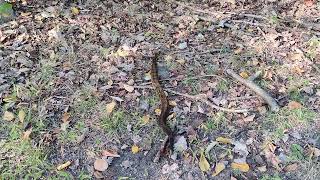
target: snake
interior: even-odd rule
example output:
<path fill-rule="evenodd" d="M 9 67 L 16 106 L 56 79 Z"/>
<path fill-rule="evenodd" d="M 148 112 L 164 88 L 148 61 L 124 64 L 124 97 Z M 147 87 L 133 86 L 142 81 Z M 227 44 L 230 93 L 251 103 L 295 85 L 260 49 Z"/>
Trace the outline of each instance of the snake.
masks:
<path fill-rule="evenodd" d="M 168 147 L 171 149 L 173 148 L 174 134 L 174 133 L 167 123 L 167 119 L 170 113 L 170 109 L 169 102 L 167 96 L 164 91 L 164 90 L 161 85 L 160 82 L 157 63 L 159 58 L 159 53 L 158 53 L 152 58 L 151 73 L 151 77 L 152 83 L 154 87 L 155 91 L 158 96 L 160 100 L 161 106 L 161 112 L 159 117 L 157 121 L 158 124 L 166 135 L 168 136 L 167 142 L 164 143 L 166 144 L 163 150 L 164 151 L 166 151 L 167 146 Z"/>

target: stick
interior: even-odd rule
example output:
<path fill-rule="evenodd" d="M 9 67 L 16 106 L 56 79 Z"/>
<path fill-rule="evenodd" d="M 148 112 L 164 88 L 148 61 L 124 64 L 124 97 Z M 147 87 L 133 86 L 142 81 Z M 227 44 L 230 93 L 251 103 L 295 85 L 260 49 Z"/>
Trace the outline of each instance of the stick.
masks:
<path fill-rule="evenodd" d="M 228 74 L 235 79 L 249 88 L 266 101 L 270 107 L 271 111 L 275 111 L 275 112 L 279 110 L 280 108 L 276 101 L 264 90 L 251 81 L 244 79 L 233 71 L 234 70 L 228 69 L 226 70 L 227 74 Z"/>

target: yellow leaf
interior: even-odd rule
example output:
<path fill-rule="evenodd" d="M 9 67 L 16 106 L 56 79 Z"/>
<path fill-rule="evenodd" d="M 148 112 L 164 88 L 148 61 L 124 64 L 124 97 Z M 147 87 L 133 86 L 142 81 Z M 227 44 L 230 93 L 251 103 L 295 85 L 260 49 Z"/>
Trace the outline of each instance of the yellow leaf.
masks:
<path fill-rule="evenodd" d="M 133 154 L 135 154 L 139 152 L 139 147 L 135 145 L 133 145 L 131 149 Z"/>
<path fill-rule="evenodd" d="M 232 142 L 232 140 L 228 138 L 220 137 L 219 136 L 216 140 L 217 142 L 225 144 L 231 144 Z"/>
<path fill-rule="evenodd" d="M 215 167 L 215 171 L 212 176 L 217 176 L 221 171 L 225 169 L 225 164 L 220 162 L 218 163 L 217 163 Z"/>
<path fill-rule="evenodd" d="M 125 57 L 129 56 L 129 52 L 124 50 L 118 49 L 116 53 L 117 55 L 121 57 Z"/>
<path fill-rule="evenodd" d="M 201 170 L 205 172 L 209 170 L 210 169 L 210 165 L 206 159 L 203 152 L 201 152 L 199 163 L 199 166 Z"/>
<path fill-rule="evenodd" d="M 126 84 L 123 84 L 125 90 L 131 93 L 132 92 L 134 91 L 134 87 Z"/>
<path fill-rule="evenodd" d="M 156 115 L 160 116 L 161 112 L 161 109 L 158 108 L 156 109 L 155 110 Z"/>
<path fill-rule="evenodd" d="M 12 121 L 14 118 L 14 114 L 12 112 L 6 111 L 5 110 L 3 117 L 4 120 L 8 121 Z"/>
<path fill-rule="evenodd" d="M 145 73 L 144 79 L 148 81 L 149 80 L 151 80 L 151 71 L 147 72 L 149 73 Z"/>
<path fill-rule="evenodd" d="M 250 168 L 248 164 L 246 163 L 234 163 L 234 161 L 231 165 L 232 169 L 236 170 L 240 170 L 242 172 L 248 172 Z"/>
<path fill-rule="evenodd" d="M 240 76 L 245 79 L 247 79 L 249 76 L 248 72 L 244 71 L 240 73 Z"/>
<path fill-rule="evenodd" d="M 113 101 L 112 102 L 107 104 L 106 107 L 107 115 L 110 115 L 111 114 L 113 110 L 116 105 L 116 103 L 117 102 Z"/>
<path fill-rule="evenodd" d="M 32 127 L 30 128 L 26 131 L 23 133 L 22 139 L 24 140 L 28 140 L 30 136 L 30 135 L 32 132 Z"/>
<path fill-rule="evenodd" d="M 60 170 L 58 171 L 62 170 L 71 165 L 71 161 L 67 161 L 66 163 L 58 165 L 57 168 L 57 170 Z"/>
<path fill-rule="evenodd" d="M 23 123 L 26 116 L 26 114 L 23 110 L 19 110 L 18 117 L 20 122 Z"/>
<path fill-rule="evenodd" d="M 142 124 L 144 125 L 148 124 L 150 120 L 150 116 L 148 115 L 144 115 L 142 118 Z"/>
<path fill-rule="evenodd" d="M 75 7 L 71 7 L 71 11 L 73 15 L 78 15 L 79 13 L 79 9 Z"/>

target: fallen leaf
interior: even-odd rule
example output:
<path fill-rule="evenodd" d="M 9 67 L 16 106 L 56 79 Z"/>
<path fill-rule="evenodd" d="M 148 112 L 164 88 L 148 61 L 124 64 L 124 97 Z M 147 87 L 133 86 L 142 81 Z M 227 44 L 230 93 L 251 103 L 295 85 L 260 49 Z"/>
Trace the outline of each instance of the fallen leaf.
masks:
<path fill-rule="evenodd" d="M 19 110 L 18 117 L 20 122 L 23 123 L 26 116 L 26 114 L 23 110 Z"/>
<path fill-rule="evenodd" d="M 184 63 L 185 65 L 185 60 L 183 59 L 180 59 L 176 60 L 178 63 L 183 65 Z"/>
<path fill-rule="evenodd" d="M 257 169 L 261 172 L 266 172 L 267 170 L 266 166 L 260 166 L 262 167 L 257 167 Z"/>
<path fill-rule="evenodd" d="M 5 111 L 3 116 L 3 120 L 10 121 L 12 121 L 14 118 L 14 114 L 12 112 L 6 111 Z"/>
<path fill-rule="evenodd" d="M 201 170 L 202 171 L 206 172 L 207 171 L 210 169 L 210 165 L 206 159 L 203 152 L 202 151 L 200 155 L 199 166 Z"/>
<path fill-rule="evenodd" d="M 304 0 L 304 4 L 307 6 L 312 6 L 315 2 L 315 0 Z"/>
<path fill-rule="evenodd" d="M 132 153 L 135 154 L 139 152 L 139 147 L 135 145 L 134 144 L 131 148 Z"/>
<path fill-rule="evenodd" d="M 112 102 L 107 104 L 106 107 L 106 111 L 107 115 L 110 115 L 111 114 L 113 110 L 116 105 L 116 103 L 117 102 L 113 101 Z"/>
<path fill-rule="evenodd" d="M 249 78 L 249 76 L 248 72 L 244 71 L 240 73 L 240 76 L 245 79 Z"/>
<path fill-rule="evenodd" d="M 255 114 L 248 116 L 243 119 L 244 122 L 252 122 L 254 120 L 255 116 Z"/>
<path fill-rule="evenodd" d="M 288 106 L 289 110 L 299 109 L 303 106 L 298 102 L 294 101 L 290 101 L 292 102 L 289 102 L 287 106 Z"/>
<path fill-rule="evenodd" d="M 230 180 L 237 180 L 235 177 L 231 176 Z"/>
<path fill-rule="evenodd" d="M 248 164 L 246 163 L 234 163 L 234 161 L 231 165 L 232 169 L 236 170 L 240 170 L 242 172 L 248 172 L 250 168 Z"/>
<path fill-rule="evenodd" d="M 155 108 L 155 112 L 157 116 L 160 116 L 161 112 L 161 109 L 157 108 L 156 110 Z"/>
<path fill-rule="evenodd" d="M 172 100 L 173 101 L 169 101 L 169 105 L 173 107 L 177 106 L 177 103 L 176 102 Z"/>
<path fill-rule="evenodd" d="M 64 114 L 63 112 L 62 119 L 63 124 L 64 123 L 68 121 L 70 117 L 70 114 L 66 112 Z"/>
<path fill-rule="evenodd" d="M 148 115 L 144 115 L 142 118 L 142 125 L 144 125 L 148 124 L 150 120 L 150 116 Z"/>
<path fill-rule="evenodd" d="M 78 15 L 80 11 L 79 10 L 79 9 L 75 7 L 71 7 L 71 11 L 73 15 Z"/>
<path fill-rule="evenodd" d="M 32 132 L 32 127 L 30 128 L 23 133 L 22 139 L 24 140 L 28 140 L 30 136 L 30 135 Z"/>
<path fill-rule="evenodd" d="M 145 72 L 144 79 L 144 80 L 149 81 L 147 80 L 151 80 L 151 71 L 150 71 L 146 73 Z"/>
<path fill-rule="evenodd" d="M 217 142 L 225 144 L 231 144 L 232 142 L 232 140 L 228 138 L 220 137 L 219 136 L 216 140 Z"/>
<path fill-rule="evenodd" d="M 284 169 L 284 171 L 289 172 L 290 172 L 294 171 L 298 169 L 298 164 L 296 163 L 292 163 L 294 164 L 287 165 Z"/>
<path fill-rule="evenodd" d="M 118 49 L 116 53 L 116 55 L 121 57 L 125 57 L 129 56 L 129 51 Z"/>
<path fill-rule="evenodd" d="M 60 170 L 58 171 L 62 170 L 71 165 L 71 161 L 67 161 L 66 163 L 58 165 L 57 168 L 57 170 Z"/>
<path fill-rule="evenodd" d="M 94 169 L 98 171 L 102 171 L 101 172 L 106 170 L 108 167 L 108 163 L 103 159 L 96 159 L 94 163 Z"/>
<path fill-rule="evenodd" d="M 125 90 L 131 93 L 132 92 L 134 91 L 134 87 L 126 84 L 123 84 Z"/>
<path fill-rule="evenodd" d="M 121 156 L 117 154 L 117 153 L 110 150 L 105 150 L 103 151 L 102 152 L 102 156 L 105 157 L 119 157 Z"/>
<path fill-rule="evenodd" d="M 268 161 L 272 163 L 270 164 L 274 165 L 272 166 L 279 170 L 280 169 L 279 165 L 280 161 L 279 157 L 277 157 L 274 153 L 276 147 L 271 143 L 269 143 L 267 148 L 264 149 L 264 153 L 267 160 Z"/>
<path fill-rule="evenodd" d="M 215 167 L 215 171 L 212 175 L 212 176 L 216 176 L 222 171 L 225 169 L 225 164 L 220 162 L 218 163 L 217 163 Z"/>

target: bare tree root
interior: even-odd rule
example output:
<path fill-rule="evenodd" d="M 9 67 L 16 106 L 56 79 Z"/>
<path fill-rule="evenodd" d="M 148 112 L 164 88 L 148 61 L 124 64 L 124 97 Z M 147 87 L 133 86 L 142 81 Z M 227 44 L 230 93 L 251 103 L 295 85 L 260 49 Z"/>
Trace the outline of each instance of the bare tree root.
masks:
<path fill-rule="evenodd" d="M 234 70 L 229 69 L 226 71 L 228 75 L 235 79 L 249 88 L 266 101 L 269 106 L 271 111 L 279 111 L 280 108 L 276 101 L 264 90 L 258 86 L 253 82 L 249 80 L 244 79 L 233 71 Z"/>

